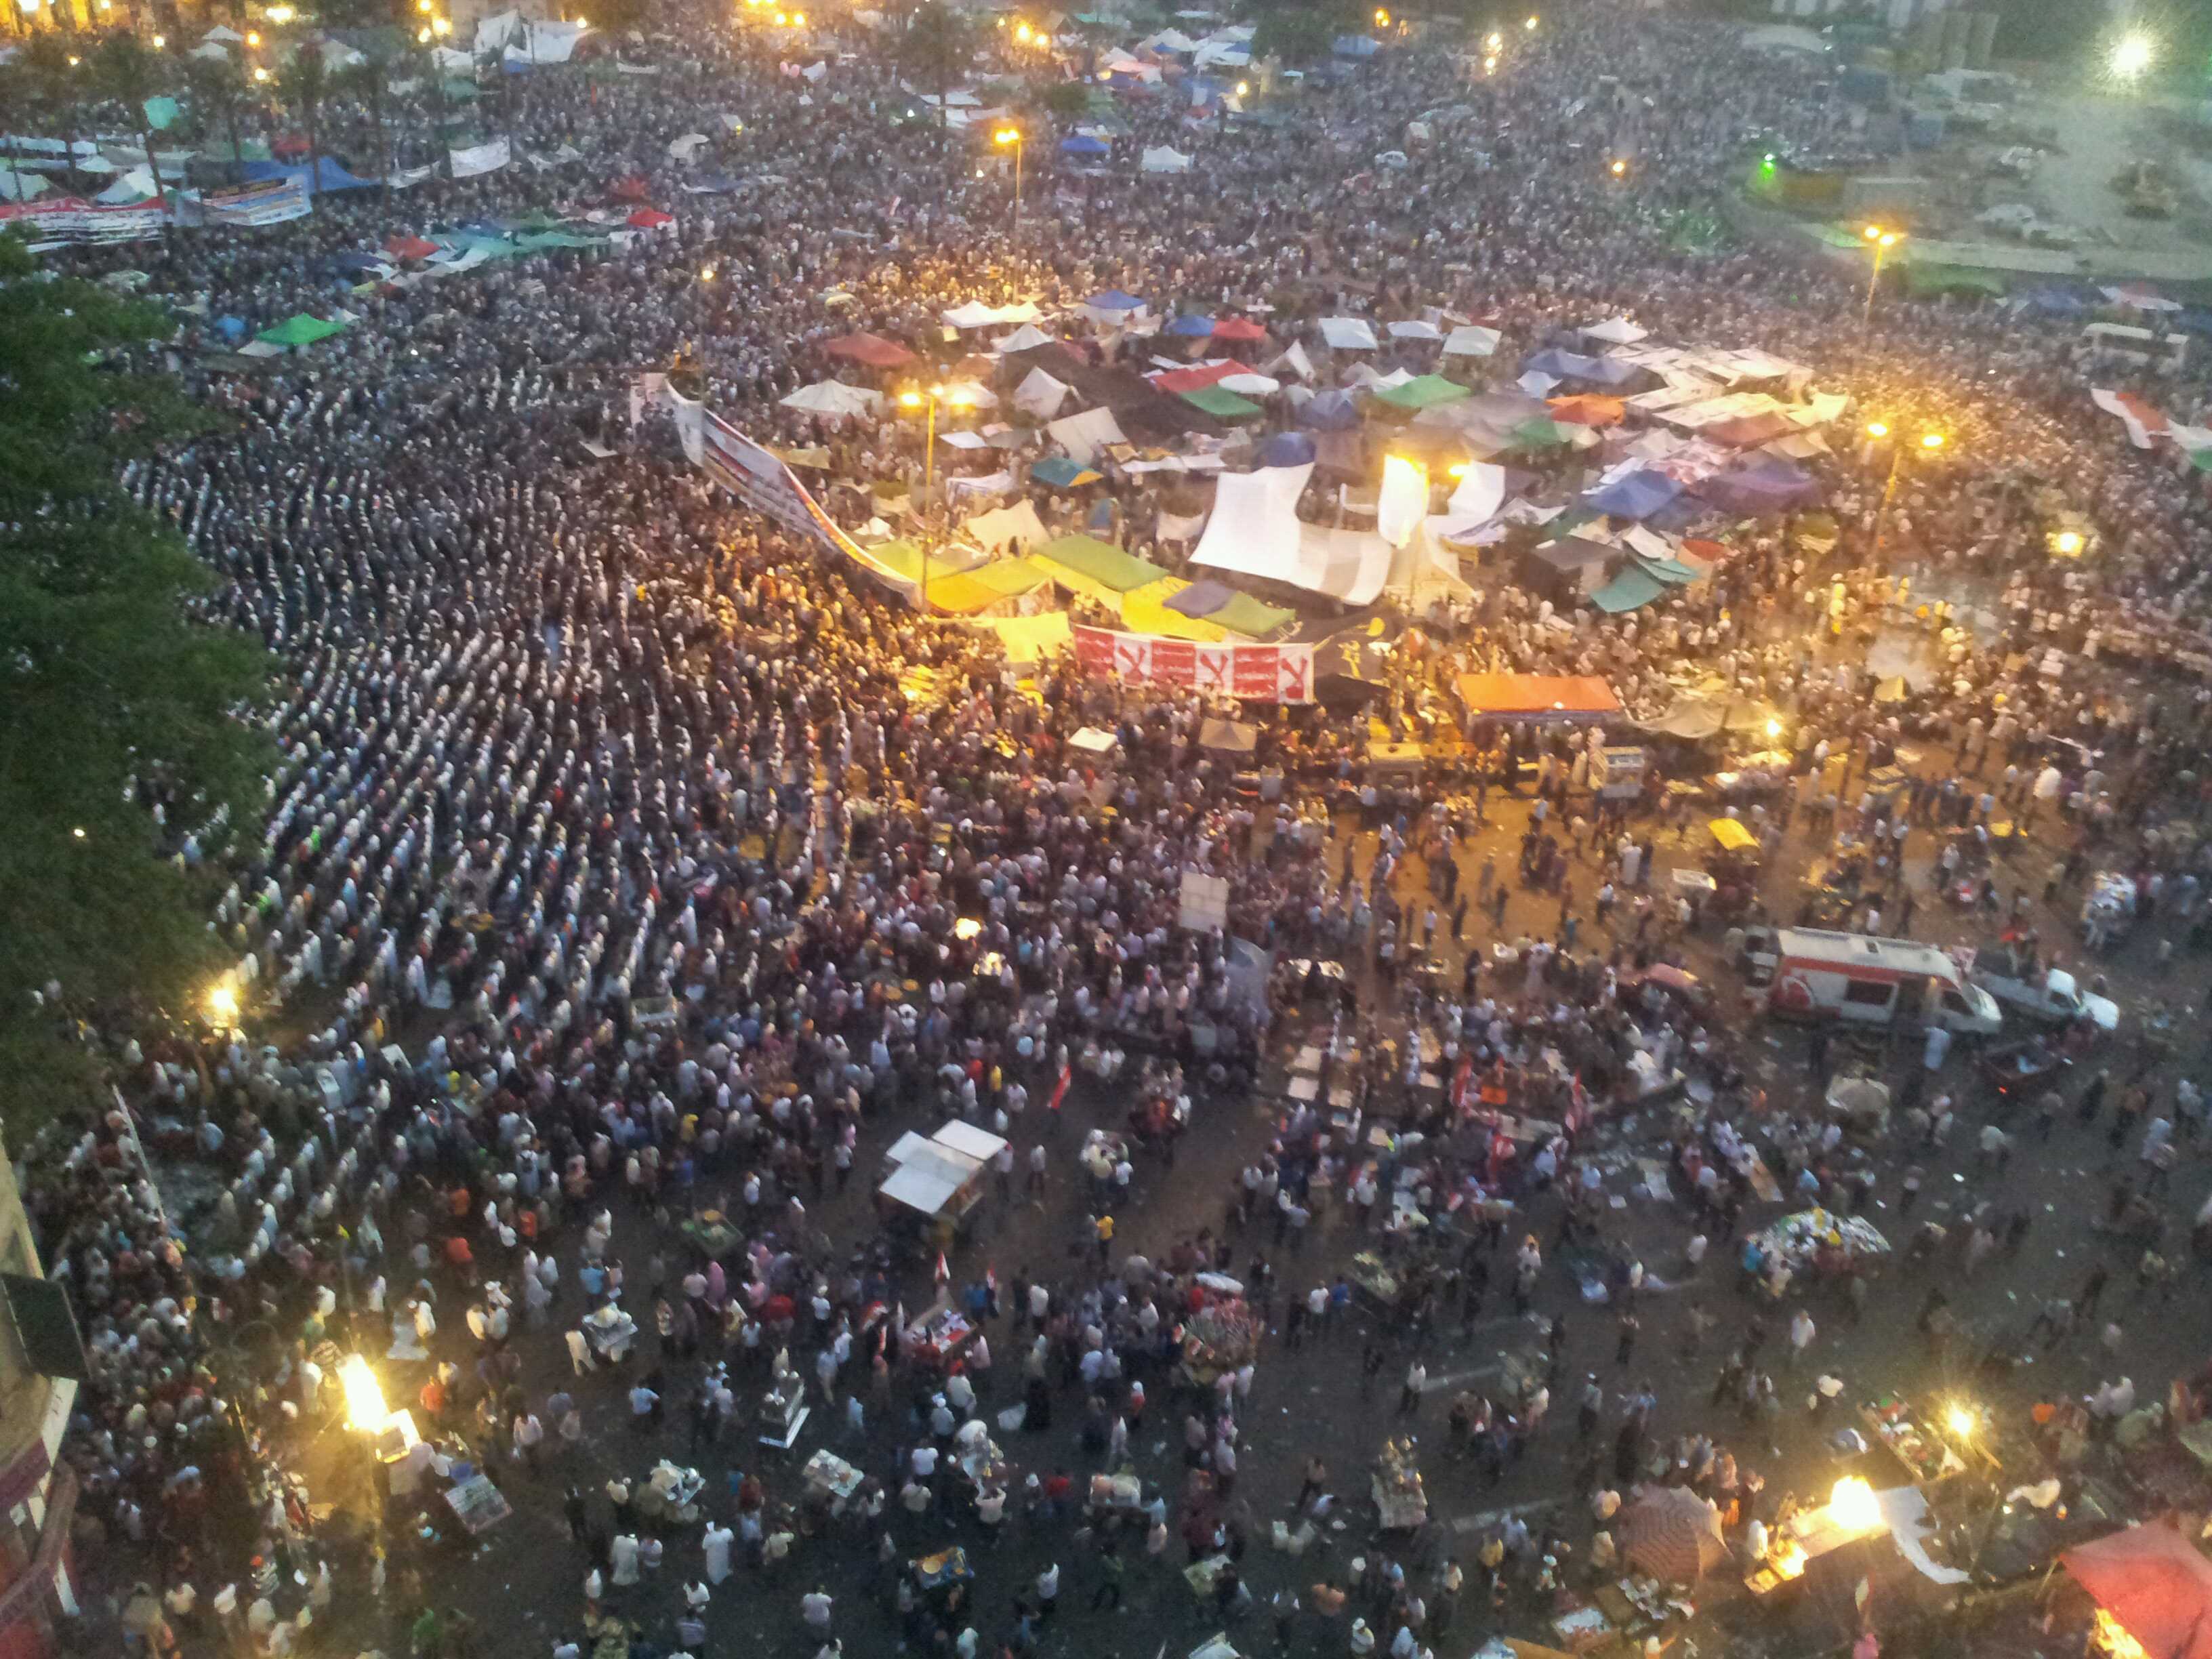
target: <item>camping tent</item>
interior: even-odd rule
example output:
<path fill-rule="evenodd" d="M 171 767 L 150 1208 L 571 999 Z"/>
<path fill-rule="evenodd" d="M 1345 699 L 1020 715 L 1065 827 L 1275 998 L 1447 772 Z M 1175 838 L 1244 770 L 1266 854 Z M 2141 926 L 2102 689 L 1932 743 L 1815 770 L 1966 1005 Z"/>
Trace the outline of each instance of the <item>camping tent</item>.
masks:
<path fill-rule="evenodd" d="M 1032 369 L 1012 394 L 1013 406 L 1039 420 L 1049 420 L 1056 415 L 1071 392 L 1071 387 L 1049 374 L 1041 368 Z"/>
<path fill-rule="evenodd" d="M 781 400 L 781 407 L 827 416 L 849 417 L 872 413 L 882 401 L 880 394 L 833 380 L 824 380 L 803 387 Z"/>
<path fill-rule="evenodd" d="M 2169 1524 L 2154 1523 L 2122 1531 L 2066 1552 L 2060 1559 L 2066 1570 L 2147 1653 L 2162 1659 L 2212 1659 L 2212 1563 Z"/>
<path fill-rule="evenodd" d="M 1190 156 L 1180 154 L 1169 146 L 1146 148 L 1141 157 L 1141 170 L 1147 173 L 1178 173 L 1188 172 L 1193 162 Z"/>

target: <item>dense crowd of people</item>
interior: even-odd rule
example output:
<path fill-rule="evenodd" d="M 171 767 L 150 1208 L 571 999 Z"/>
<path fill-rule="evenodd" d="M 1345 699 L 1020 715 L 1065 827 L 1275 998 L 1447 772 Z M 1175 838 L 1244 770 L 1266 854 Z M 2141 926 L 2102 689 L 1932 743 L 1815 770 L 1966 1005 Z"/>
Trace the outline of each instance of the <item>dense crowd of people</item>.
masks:
<path fill-rule="evenodd" d="M 1752 1181 L 1726 1122 L 1753 1093 L 1710 1012 L 1637 988 L 1692 917 L 1654 888 L 1650 817 L 1607 827 L 1566 799 L 1565 742 L 1473 734 L 1542 765 L 1539 808 L 1516 873 L 1462 861 L 1484 796 L 1349 815 L 1329 825 L 1352 746 L 1318 707 L 1266 711 L 1261 757 L 1288 767 L 1286 799 L 1255 805 L 1199 744 L 1206 700 L 1085 678 L 1071 658 L 1017 688 L 986 634 L 921 620 L 686 465 L 665 416 L 629 415 L 634 380 L 684 363 L 709 409 L 758 438 L 827 445 L 854 495 L 922 472 L 910 420 L 825 428 L 781 399 L 836 370 L 829 338 L 861 328 L 946 362 L 939 313 L 969 300 L 1028 300 L 1058 320 L 1108 288 L 1179 306 L 1266 307 L 1273 349 L 1298 343 L 1338 374 L 1316 320 L 1350 309 L 1380 322 L 1441 306 L 1503 334 L 1498 362 L 1624 313 L 1661 340 L 1752 343 L 1802 362 L 1897 431 L 1942 430 L 1941 458 L 1902 470 L 1840 438 L 1815 459 L 1840 540 L 1820 554 L 1772 522 L 1746 533 L 1710 580 L 1626 619 L 1556 617 L 1503 581 L 1422 617 L 1434 647 L 1405 700 L 1433 719 L 1463 669 L 1602 675 L 1636 708 L 1692 665 L 1790 714 L 1796 769 L 1886 757 L 1911 736 L 1958 774 L 1893 813 L 1808 790 L 1795 804 L 1881 834 L 1882 897 L 1905 931 L 1907 842 L 2048 801 L 2050 832 L 2142 879 L 2157 915 L 2202 912 L 2202 848 L 2178 832 L 2204 722 L 2201 691 L 2090 672 L 2047 674 L 2039 653 L 2118 630 L 2203 626 L 2212 521 L 2202 489 L 2089 404 L 2079 328 L 2006 306 L 1879 299 L 1808 246 L 1703 250 L 1679 237 L 1758 141 L 1815 151 L 1855 130 L 1825 71 L 1751 50 L 1717 24 L 1590 6 L 1547 15 L 1495 72 L 1431 37 L 1267 107 L 1280 118 L 1192 118 L 1178 96 L 1123 95 L 1127 136 L 1097 166 L 1036 168 L 1017 242 L 1001 167 L 972 165 L 974 135 L 894 118 L 909 103 L 899 51 L 858 22 L 821 24 L 808 50 L 720 9 L 657 15 L 647 76 L 514 76 L 502 95 L 518 152 L 573 145 L 582 159 L 324 197 L 310 218 L 70 253 L 72 270 L 134 268 L 205 319 L 166 356 L 191 393 L 228 418 L 137 465 L 136 499 L 173 522 L 222 580 L 210 617 L 264 640 L 286 665 L 264 826 L 179 825 L 180 852 L 225 872 L 216 917 L 243 1000 L 295 1045 L 138 1033 L 115 1057 L 133 1118 L 44 1150 L 27 1194 L 94 1370 L 70 1453 L 87 1516 L 159 1561 L 128 1604 L 131 1638 L 160 1646 L 213 1615 L 275 1654 L 301 1639 L 330 1571 L 303 1540 L 313 1429 L 337 1410 L 340 1347 L 371 1354 L 427 1436 L 451 1430 L 495 1465 L 572 1461 L 603 1407 L 650 1430 L 681 1411 L 690 1452 L 744 1425 L 762 1389 L 811 1389 L 818 1411 L 862 1435 L 872 1413 L 899 1426 L 864 1482 L 834 1501 L 732 1461 L 702 1540 L 659 1563 L 671 1500 L 647 1476 L 569 1487 L 587 1601 L 556 1658 L 588 1638 L 705 1653 L 705 1610 L 736 1559 L 797 1601 L 828 1537 L 888 1562 L 956 1509 L 994 1541 L 1012 1516 L 1070 1516 L 1082 1494 L 1050 1465 L 1009 1487 L 957 1472 L 1008 1405 L 1032 1431 L 1070 1397 L 1086 1453 L 1113 1468 L 1183 1405 L 1184 1480 L 1093 1523 L 1085 1593 L 1117 1604 L 1177 1529 L 1192 1563 L 1267 1533 L 1237 1491 L 1249 1358 L 1180 1400 L 1171 1379 L 1206 1276 L 1238 1274 L 1265 1329 L 1338 1342 L 1342 1279 L 1295 1264 L 1340 1207 L 1380 1248 L 1468 1206 L 1557 1193 L 1563 1243 L 1611 1226 L 1580 1133 L 1637 1066 L 1688 1071 L 1723 1121 L 1674 1149 L 1695 1210 L 1691 1267 L 1733 1238 Z M 1242 1097 L 1298 992 L 1255 999 L 1226 937 L 1178 926 L 1182 878 L 1231 881 L 1230 934 L 1352 965 L 1340 1029 L 1376 1117 L 1428 1063 L 1476 1079 L 1511 1071 L 1522 1114 L 1559 1127 L 1518 1139 L 1438 1097 L 1376 1159 L 1326 1114 L 1299 1107 L 1275 1124 L 1218 1226 L 1132 1248 L 1125 1155 L 1088 1170 L 1079 1267 L 947 1288 L 985 1334 L 949 1373 L 913 1349 L 913 1267 L 868 1237 L 831 1242 L 817 1213 L 899 1130 L 959 1117 L 1006 1136 L 1000 1187 L 1040 1192 L 1077 1160 L 1054 1137 L 1070 1086 L 1119 1103 L 1134 1095 L 1148 1172 L 1194 1111 Z M 1553 1320 L 1545 1364 L 1514 1398 L 1455 1394 L 1453 1449 L 1494 1480 L 1538 1434 L 1554 1396 L 1577 1401 L 1601 1568 L 1632 1483 L 1685 1485 L 1727 1511 L 1732 1537 L 1771 1521 L 1759 1478 L 1708 1434 L 1661 1435 L 1632 1367 L 1643 1263 L 1623 1264 L 1613 1320 L 1620 1387 L 1574 1380 Z M 494 215 L 583 208 L 636 179 L 670 227 L 345 299 L 358 320 L 252 378 L 207 366 L 215 318 L 258 329 L 329 308 L 333 257 Z M 1273 1607 L 1400 1659 L 1441 1643 L 1467 1570 L 1382 1549 Z M 1474 1327 L 1491 1281 L 1526 1312 L 1547 1271 L 1533 1235 L 1510 1255 L 1502 1224 L 1431 1271 L 1408 1301 L 1416 1356 L 1369 1340 L 1417 1412 L 1422 1343 Z M 1041 1639 L 1060 1595 L 1059 1561 L 988 1612 L 897 1578 L 902 1636 L 930 1652 Z M 1791 1190 L 1850 1212 L 1892 1171 L 1810 1120 L 1776 1127 Z M 1542 1594 L 1564 1569 L 1565 1532 L 1487 1531 L 1470 1557 L 1501 1606 L 1509 1585 Z M 468 1616 L 432 1605 L 410 1560 L 368 1579 L 422 1653 L 477 1651 Z M 1758 1334 L 1745 1337 L 1714 1390 L 1764 1462 L 1778 1407 Z M 1863 642 L 1880 624 L 1923 635 L 1934 672 L 1900 703 L 1870 697 Z M 2094 574 L 2045 556 L 2037 491 L 2060 489 L 2102 532 Z M 1173 514 L 1150 480 L 1116 477 L 1109 534 L 1161 557 Z M 301 1568 L 304 1593 L 242 1575 L 210 1492 L 251 1495 L 252 1554 Z M 2193 419 L 2205 402 L 2203 365 L 2128 373 L 2151 402 Z M 666 1243 L 669 1218 L 726 1213 L 744 1249 L 709 1261 Z M 586 1316 L 621 1306 L 641 1332 L 617 1394 Z M 209 1178 L 190 1217 L 171 1217 L 141 1154 Z M 1317 1458 L 1292 1521 L 1325 1522 L 1338 1500 Z M 838 1617 L 808 1590 L 806 1640 L 834 1651 Z M 1224 1615 L 1254 1602 L 1233 1565 L 1209 1579 Z M 326 151 L 362 140 L 362 111 L 324 118 Z M 1192 170 L 1139 174 L 1153 143 L 1194 155 Z M 1118 738 L 1103 769 L 1069 740 L 1086 726 Z M 685 194 L 702 165 L 738 175 L 731 194 Z M 1433 347 L 1393 344 L 1375 366 L 1431 367 Z M 1413 1058 L 1395 1073 L 1376 1059 L 1387 1031 Z"/>

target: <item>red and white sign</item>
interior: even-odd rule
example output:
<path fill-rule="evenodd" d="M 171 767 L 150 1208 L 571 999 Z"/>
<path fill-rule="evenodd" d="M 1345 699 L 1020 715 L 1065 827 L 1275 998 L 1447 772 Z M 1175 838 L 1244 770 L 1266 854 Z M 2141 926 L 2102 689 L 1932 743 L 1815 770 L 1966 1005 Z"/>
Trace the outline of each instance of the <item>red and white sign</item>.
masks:
<path fill-rule="evenodd" d="M 1285 702 L 1305 702 L 1313 700 L 1314 654 L 1310 645 L 1200 644 L 1185 640 L 1078 625 L 1072 629 L 1079 659 L 1089 675 L 1230 695 L 1241 699 Z"/>

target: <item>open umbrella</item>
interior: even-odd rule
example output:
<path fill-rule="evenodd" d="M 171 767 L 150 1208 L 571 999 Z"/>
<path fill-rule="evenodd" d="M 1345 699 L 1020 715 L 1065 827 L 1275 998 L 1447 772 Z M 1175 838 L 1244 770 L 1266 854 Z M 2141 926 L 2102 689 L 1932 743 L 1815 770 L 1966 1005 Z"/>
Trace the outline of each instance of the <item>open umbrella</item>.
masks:
<path fill-rule="evenodd" d="M 1705 1571 L 1728 1560 L 1729 1552 L 1721 1533 L 1717 1513 L 1710 1504 L 1685 1487 L 1648 1487 L 1621 1515 L 1620 1526 L 1623 1554 L 1632 1565 L 1642 1567 L 1663 1581 L 1685 1583 L 1698 1583 Z"/>

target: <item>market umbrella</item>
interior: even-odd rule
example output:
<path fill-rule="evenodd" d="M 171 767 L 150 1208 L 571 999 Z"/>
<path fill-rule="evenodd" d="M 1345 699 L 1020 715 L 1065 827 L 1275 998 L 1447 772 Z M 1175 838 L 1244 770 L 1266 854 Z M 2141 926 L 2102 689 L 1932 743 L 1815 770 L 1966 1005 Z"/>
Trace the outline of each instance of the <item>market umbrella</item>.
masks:
<path fill-rule="evenodd" d="M 1717 1513 L 1711 1504 L 1685 1487 L 1650 1486 L 1621 1514 L 1620 1528 L 1623 1555 L 1632 1565 L 1640 1566 L 1664 1582 L 1697 1583 L 1705 1571 L 1728 1559 L 1729 1552 L 1722 1535 Z"/>

